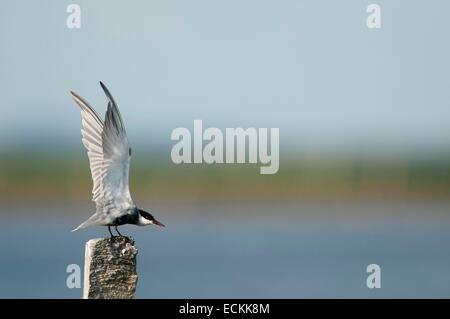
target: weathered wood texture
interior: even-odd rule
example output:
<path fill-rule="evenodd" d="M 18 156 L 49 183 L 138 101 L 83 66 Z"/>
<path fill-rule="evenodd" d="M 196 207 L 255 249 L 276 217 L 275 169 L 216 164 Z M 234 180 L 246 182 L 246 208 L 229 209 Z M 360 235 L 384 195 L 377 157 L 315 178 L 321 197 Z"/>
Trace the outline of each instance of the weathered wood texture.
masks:
<path fill-rule="evenodd" d="M 84 285 L 83 296 L 84 299 L 130 299 L 134 298 L 137 284 L 136 261 L 137 250 L 134 245 L 134 240 L 129 237 L 116 237 L 105 239 L 102 238 L 89 240 L 86 244 L 85 251 Z"/>

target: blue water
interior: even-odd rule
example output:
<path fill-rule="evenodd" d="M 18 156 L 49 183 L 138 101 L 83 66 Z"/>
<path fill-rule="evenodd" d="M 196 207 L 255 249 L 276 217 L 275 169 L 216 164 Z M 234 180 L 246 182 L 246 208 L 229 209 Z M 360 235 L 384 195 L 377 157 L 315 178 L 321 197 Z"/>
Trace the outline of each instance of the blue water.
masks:
<path fill-rule="evenodd" d="M 305 205 L 296 204 L 282 205 L 205 205 L 186 209 L 186 213 L 162 213 L 161 219 L 169 226 L 163 230 L 146 227 L 127 226 L 122 228 L 124 233 L 134 235 L 138 249 L 138 298 L 310 298 L 314 297 L 335 298 L 373 298 L 450 297 L 450 203 L 369 204 L 365 203 L 348 205 L 322 204 Z M 83 268 L 84 244 L 88 239 L 106 236 L 106 229 L 96 228 L 74 233 L 69 231 L 89 214 L 74 212 L 69 219 L 53 213 L 46 215 L 42 209 L 36 212 L 35 217 L 23 218 L 22 209 L 16 212 L 9 208 L 7 217 L 3 215 L 0 230 L 0 298 L 80 298 L 82 289 L 70 289 L 66 287 L 67 264 L 78 264 Z M 382 272 L 380 289 L 368 289 L 366 285 L 366 266 L 373 263 L 380 264 Z"/>

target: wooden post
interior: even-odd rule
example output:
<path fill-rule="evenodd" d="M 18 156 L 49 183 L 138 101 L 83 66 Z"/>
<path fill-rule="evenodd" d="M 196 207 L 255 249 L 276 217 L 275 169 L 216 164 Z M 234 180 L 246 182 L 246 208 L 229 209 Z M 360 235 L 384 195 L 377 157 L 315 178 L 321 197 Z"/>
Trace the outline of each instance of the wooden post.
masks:
<path fill-rule="evenodd" d="M 105 239 L 101 238 L 89 240 L 86 244 L 85 249 L 85 259 L 84 280 L 83 299 L 130 299 L 134 298 L 137 284 L 136 261 L 137 250 L 134 245 L 134 240 L 129 237 L 115 237 Z"/>

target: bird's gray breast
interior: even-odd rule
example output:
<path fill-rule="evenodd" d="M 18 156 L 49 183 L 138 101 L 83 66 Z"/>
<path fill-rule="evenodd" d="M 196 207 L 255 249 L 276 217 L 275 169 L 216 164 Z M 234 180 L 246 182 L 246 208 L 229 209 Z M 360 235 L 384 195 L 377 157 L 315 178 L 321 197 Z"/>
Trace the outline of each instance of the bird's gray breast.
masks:
<path fill-rule="evenodd" d="M 136 210 L 128 210 L 119 216 L 115 217 L 113 221 L 114 226 L 118 226 L 126 224 L 136 224 L 138 221 L 139 216 Z"/>

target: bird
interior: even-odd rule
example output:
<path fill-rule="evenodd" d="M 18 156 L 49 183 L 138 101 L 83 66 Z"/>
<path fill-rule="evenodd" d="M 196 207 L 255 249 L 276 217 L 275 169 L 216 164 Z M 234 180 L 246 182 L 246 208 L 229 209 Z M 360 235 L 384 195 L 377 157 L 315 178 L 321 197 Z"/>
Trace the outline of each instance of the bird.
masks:
<path fill-rule="evenodd" d="M 117 105 L 113 97 L 105 85 L 100 81 L 101 86 L 108 100 L 107 109 L 104 121 L 101 120 L 97 112 L 80 96 L 74 92 L 70 91 L 72 97 L 81 110 L 82 122 L 82 141 L 87 151 L 93 183 L 92 198 L 96 207 L 95 213 L 72 231 L 92 226 L 107 226 L 111 238 L 115 237 L 111 231 L 111 227 L 114 227 L 118 235 L 122 236 L 117 227 L 126 224 L 142 226 L 154 224 L 158 226 L 165 227 L 163 223 L 155 219 L 152 214 L 139 208 L 131 197 L 129 189 L 129 171 L 131 155 L 131 150 L 123 121 Z"/>

